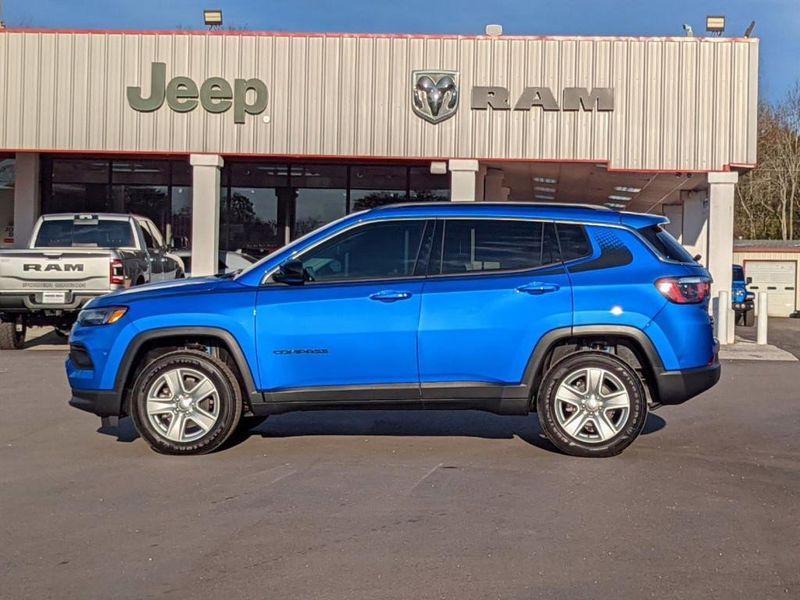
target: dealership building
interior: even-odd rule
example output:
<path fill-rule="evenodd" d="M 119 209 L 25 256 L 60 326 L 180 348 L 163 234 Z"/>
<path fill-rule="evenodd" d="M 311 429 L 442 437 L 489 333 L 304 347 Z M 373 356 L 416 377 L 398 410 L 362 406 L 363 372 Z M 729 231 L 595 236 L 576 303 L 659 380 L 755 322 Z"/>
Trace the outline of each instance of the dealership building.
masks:
<path fill-rule="evenodd" d="M 215 272 L 218 248 L 264 253 L 346 213 L 387 203 L 414 201 L 492 202 L 499 201 L 579 202 L 668 216 L 670 231 L 710 269 L 717 290 L 730 289 L 733 254 L 733 204 L 738 176 L 756 164 L 758 43 L 756 39 L 677 37 L 659 38 L 375 35 L 202 32 L 4 30 L 0 34 L 0 234 L 5 246 L 24 246 L 38 215 L 51 212 L 133 212 L 147 215 L 182 244 L 192 246 L 193 274 Z"/>

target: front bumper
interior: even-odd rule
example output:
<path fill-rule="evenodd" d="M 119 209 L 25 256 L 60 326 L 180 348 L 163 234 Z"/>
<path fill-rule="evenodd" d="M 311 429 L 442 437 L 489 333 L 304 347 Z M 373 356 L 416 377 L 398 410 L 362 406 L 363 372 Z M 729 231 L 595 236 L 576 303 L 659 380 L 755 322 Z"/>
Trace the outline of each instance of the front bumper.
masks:
<path fill-rule="evenodd" d="M 658 398 L 658 403 L 664 405 L 673 405 L 680 404 L 711 388 L 719 381 L 721 373 L 721 364 L 716 361 L 712 364 L 704 367 L 675 371 L 664 371 L 656 374 L 655 379 Z"/>
<path fill-rule="evenodd" d="M 732 305 L 733 310 L 739 312 L 744 312 L 748 311 L 753 310 L 754 306 L 754 302 L 751 300 L 747 301 L 741 302 L 733 302 Z"/>
<path fill-rule="evenodd" d="M 68 403 L 74 407 L 92 413 L 101 417 L 122 416 L 122 399 L 118 393 L 114 391 L 83 390 L 72 388 L 72 396 Z"/>

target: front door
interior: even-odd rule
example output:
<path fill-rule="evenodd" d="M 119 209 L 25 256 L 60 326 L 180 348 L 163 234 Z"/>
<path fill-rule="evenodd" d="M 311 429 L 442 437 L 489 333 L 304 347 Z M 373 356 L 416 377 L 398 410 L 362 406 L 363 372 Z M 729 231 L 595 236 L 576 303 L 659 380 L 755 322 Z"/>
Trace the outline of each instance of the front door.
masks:
<path fill-rule="evenodd" d="M 561 261 L 553 223 L 522 220 L 447 219 L 438 222 L 421 308 L 419 342 L 421 382 L 424 388 L 436 390 L 436 383 L 451 387 L 459 383 L 467 387 L 477 384 L 511 385 L 520 383 L 532 352 L 540 338 L 550 330 L 572 325 L 572 298 L 569 280 Z"/>
<path fill-rule="evenodd" d="M 360 224 L 298 255 L 308 277 L 303 285 L 290 285 L 269 281 L 262 286 L 257 297 L 256 330 L 260 375 L 263 388 L 277 394 L 274 398 L 299 399 L 304 392 L 323 392 L 319 399 L 362 400 L 391 398 L 392 394 L 403 397 L 418 390 L 417 335 L 423 277 L 414 273 L 423 240 L 432 234 L 433 225 L 427 225 L 425 220 L 389 220 Z"/>

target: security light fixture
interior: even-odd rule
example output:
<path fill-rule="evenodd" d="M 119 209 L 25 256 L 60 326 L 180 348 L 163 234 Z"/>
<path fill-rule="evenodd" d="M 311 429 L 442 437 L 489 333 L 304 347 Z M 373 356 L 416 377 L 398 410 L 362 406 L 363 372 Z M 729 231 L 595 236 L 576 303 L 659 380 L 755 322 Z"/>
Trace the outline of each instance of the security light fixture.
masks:
<path fill-rule="evenodd" d="M 553 195 L 537 194 L 534 195 L 535 199 L 542 200 L 551 201 L 555 200 L 555 196 Z"/>
<path fill-rule="evenodd" d="M 635 187 L 621 186 L 617 186 L 613 189 L 618 192 L 633 193 L 637 193 L 641 191 L 641 188 Z"/>
<path fill-rule="evenodd" d="M 485 28 L 485 35 L 492 37 L 500 37 L 503 33 L 503 29 L 502 25 L 498 24 L 488 24 Z"/>
<path fill-rule="evenodd" d="M 687 38 L 688 37 L 694 37 L 693 27 L 691 25 L 687 24 L 683 24 L 683 29 L 686 33 Z"/>
<path fill-rule="evenodd" d="M 631 198 L 627 196 L 617 195 L 613 195 L 613 194 L 608 196 L 608 199 L 613 201 L 624 202 L 628 202 L 632 199 Z"/>
<path fill-rule="evenodd" d="M 753 20 L 745 31 L 743 35 L 744 38 L 750 38 L 754 29 L 756 25 L 756 22 L 757 21 Z"/>
<path fill-rule="evenodd" d="M 707 16 L 706 21 L 706 31 L 715 34 L 720 37 L 725 30 L 725 24 L 726 18 L 723 16 Z"/>
<path fill-rule="evenodd" d="M 542 186 L 537 186 L 539 185 L 535 186 L 534 185 L 534 190 L 540 192 L 550 193 L 554 193 L 556 192 L 556 188 L 552 187 Z"/>
<path fill-rule="evenodd" d="M 557 179 L 550 178 L 544 177 L 540 177 L 536 176 L 538 177 L 533 177 L 533 181 L 537 183 L 540 183 L 553 185 L 557 184 Z"/>
<path fill-rule="evenodd" d="M 608 202 L 604 204 L 606 207 L 618 210 L 626 208 L 626 204 L 612 202 Z"/>
<path fill-rule="evenodd" d="M 212 29 L 218 28 L 222 26 L 223 22 L 223 17 L 221 9 L 208 9 L 203 11 L 205 25 Z"/>

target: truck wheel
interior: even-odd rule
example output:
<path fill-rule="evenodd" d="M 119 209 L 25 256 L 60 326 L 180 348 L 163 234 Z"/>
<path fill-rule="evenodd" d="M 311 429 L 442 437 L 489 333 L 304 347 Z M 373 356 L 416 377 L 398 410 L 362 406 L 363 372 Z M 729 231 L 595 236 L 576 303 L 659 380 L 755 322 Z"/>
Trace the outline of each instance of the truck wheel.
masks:
<path fill-rule="evenodd" d="M 188 455 L 208 453 L 221 446 L 236 428 L 241 416 L 243 402 L 237 378 L 224 362 L 204 352 L 185 349 L 163 355 L 145 367 L 135 381 L 131 398 L 131 415 L 137 430 L 155 451 L 165 454 Z"/>
<path fill-rule="evenodd" d="M 537 408 L 541 426 L 545 434 L 556 447 L 567 454 L 584 457 L 605 457 L 617 455 L 633 442 L 644 427 L 647 415 L 646 397 L 642 381 L 630 366 L 618 357 L 604 352 L 586 351 L 569 355 L 554 365 L 544 378 L 537 399 Z"/>
<path fill-rule="evenodd" d="M 14 321 L 2 321 L 0 324 L 0 349 L 7 350 L 21 349 L 24 344 L 26 332 L 26 326 L 23 324 L 18 332 L 17 329 L 17 323 Z"/>
<path fill-rule="evenodd" d="M 755 318 L 754 311 L 755 310 L 751 309 L 744 312 L 743 319 L 743 324 L 748 327 L 752 327 L 755 323 Z"/>

